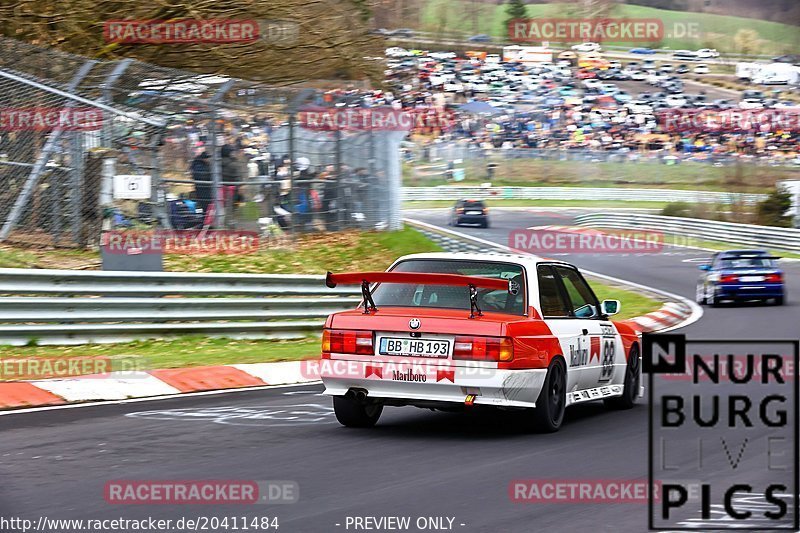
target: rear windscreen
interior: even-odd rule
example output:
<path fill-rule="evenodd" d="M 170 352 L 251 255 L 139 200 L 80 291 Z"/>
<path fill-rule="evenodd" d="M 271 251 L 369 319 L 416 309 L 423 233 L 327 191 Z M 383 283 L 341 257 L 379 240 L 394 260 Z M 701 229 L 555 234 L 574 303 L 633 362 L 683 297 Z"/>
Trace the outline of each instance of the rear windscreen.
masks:
<path fill-rule="evenodd" d="M 508 290 L 478 289 L 478 306 L 483 311 L 508 313 L 522 315 L 525 310 L 524 292 L 525 288 L 523 270 L 521 266 L 512 264 L 496 262 L 483 262 L 456 260 L 409 260 L 398 263 L 392 270 L 393 272 L 442 273 L 515 280 L 521 288 L 516 295 L 509 294 Z M 373 298 L 377 307 L 394 306 L 431 308 L 470 309 L 469 291 L 467 287 L 412 284 L 391 284 L 383 283 L 374 289 Z"/>

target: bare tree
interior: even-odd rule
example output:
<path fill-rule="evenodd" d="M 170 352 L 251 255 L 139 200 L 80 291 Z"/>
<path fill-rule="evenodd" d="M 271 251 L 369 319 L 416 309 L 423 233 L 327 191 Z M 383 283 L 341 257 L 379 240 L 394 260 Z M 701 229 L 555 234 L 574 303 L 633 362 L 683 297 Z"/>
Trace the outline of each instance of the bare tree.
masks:
<path fill-rule="evenodd" d="M 278 0 L 271 2 L 252 0 L 151 0 L 144 2 L 65 0 L 18 0 L 12 4 L 0 3 L 0 34 L 36 44 L 55 47 L 68 52 L 106 59 L 130 57 L 164 66 L 181 68 L 207 73 L 219 73 L 242 78 L 275 83 L 289 83 L 307 79 L 366 78 L 378 79 L 380 74 L 378 65 L 363 58 L 377 54 L 383 43 L 366 32 L 373 0 Z M 171 20 L 194 19 L 256 20 L 263 24 L 278 20 L 297 24 L 296 37 L 274 41 L 262 38 L 254 42 L 171 44 L 126 44 L 105 41 L 103 31 L 105 22 L 115 20 Z"/>

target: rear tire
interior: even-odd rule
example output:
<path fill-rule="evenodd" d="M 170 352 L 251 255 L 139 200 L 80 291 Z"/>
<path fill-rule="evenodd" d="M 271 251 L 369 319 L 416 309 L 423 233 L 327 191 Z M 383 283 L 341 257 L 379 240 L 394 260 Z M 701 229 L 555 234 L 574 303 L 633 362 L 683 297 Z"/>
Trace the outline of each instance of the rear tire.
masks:
<path fill-rule="evenodd" d="M 785 297 L 783 296 L 779 296 L 781 297 L 777 297 L 774 299 L 774 303 L 776 306 L 780 306 L 784 305 L 785 301 Z"/>
<path fill-rule="evenodd" d="M 703 305 L 707 305 L 707 300 L 705 292 L 705 288 L 702 284 L 698 284 L 696 290 L 696 303 Z"/>
<path fill-rule="evenodd" d="M 607 408 L 619 410 L 630 409 L 635 405 L 638 396 L 640 384 L 640 358 L 638 345 L 633 345 L 629 354 L 624 381 L 623 395 L 619 397 L 608 398 L 603 401 Z"/>
<path fill-rule="evenodd" d="M 352 399 L 346 397 L 334 396 L 333 401 L 334 412 L 339 423 L 347 427 L 366 428 L 374 426 L 382 414 L 383 405 L 379 403 L 360 403 Z"/>
<path fill-rule="evenodd" d="M 546 433 L 550 433 L 558 431 L 563 421 L 566 404 L 566 366 L 561 358 L 554 358 L 549 365 L 542 389 L 536 403 L 536 407 L 533 411 L 533 429 Z"/>
<path fill-rule="evenodd" d="M 712 294 L 709 299 L 708 297 L 708 302 L 711 307 L 720 307 L 721 303 L 720 299 L 718 297 L 714 291 Z"/>

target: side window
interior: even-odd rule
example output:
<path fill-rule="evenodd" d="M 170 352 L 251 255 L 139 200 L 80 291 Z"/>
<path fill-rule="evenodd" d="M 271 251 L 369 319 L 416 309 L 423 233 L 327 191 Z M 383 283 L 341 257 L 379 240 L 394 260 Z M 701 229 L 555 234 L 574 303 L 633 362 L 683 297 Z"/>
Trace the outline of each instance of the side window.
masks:
<path fill-rule="evenodd" d="M 544 265 L 539 265 L 537 270 L 540 304 L 542 315 L 546 317 L 565 317 L 569 316 L 566 302 L 564 300 L 552 267 Z"/>
<path fill-rule="evenodd" d="M 569 300 L 569 308 L 576 318 L 591 318 L 597 315 L 599 308 L 599 303 L 588 285 L 579 274 L 577 270 L 571 268 L 556 266 L 555 268 L 566 290 Z"/>

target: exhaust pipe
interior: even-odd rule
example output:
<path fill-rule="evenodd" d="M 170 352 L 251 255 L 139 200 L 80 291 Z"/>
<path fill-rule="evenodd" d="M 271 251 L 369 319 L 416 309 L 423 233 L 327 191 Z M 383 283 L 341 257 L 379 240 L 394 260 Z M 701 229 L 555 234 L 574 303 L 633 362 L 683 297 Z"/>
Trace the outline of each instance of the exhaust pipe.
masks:
<path fill-rule="evenodd" d="M 368 393 L 365 389 L 356 388 L 352 388 L 348 390 L 345 396 L 350 398 L 360 403 L 364 403 L 367 399 Z"/>

